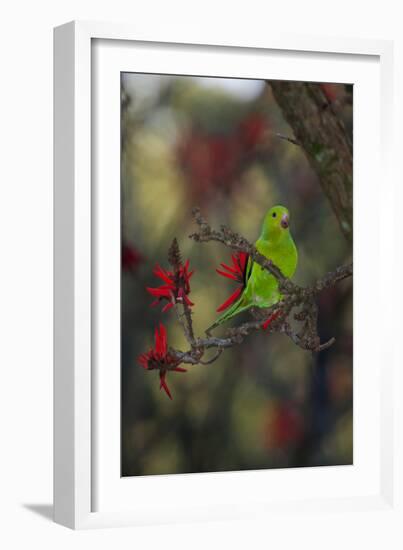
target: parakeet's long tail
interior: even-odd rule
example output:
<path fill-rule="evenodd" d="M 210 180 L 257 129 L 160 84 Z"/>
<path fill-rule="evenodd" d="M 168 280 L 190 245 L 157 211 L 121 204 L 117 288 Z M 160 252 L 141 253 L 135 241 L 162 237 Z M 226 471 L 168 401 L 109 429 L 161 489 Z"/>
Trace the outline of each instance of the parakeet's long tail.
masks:
<path fill-rule="evenodd" d="M 219 317 L 217 319 L 206 331 L 206 333 L 234 317 L 240 313 L 247 310 L 254 305 L 253 302 L 245 301 L 245 296 L 241 295 L 240 298 Z"/>

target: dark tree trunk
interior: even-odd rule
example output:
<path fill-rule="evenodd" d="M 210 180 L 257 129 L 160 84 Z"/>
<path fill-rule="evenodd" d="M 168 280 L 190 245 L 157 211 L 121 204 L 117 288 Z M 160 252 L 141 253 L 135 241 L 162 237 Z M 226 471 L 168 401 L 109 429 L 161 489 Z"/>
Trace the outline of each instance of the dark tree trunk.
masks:
<path fill-rule="evenodd" d="M 352 144 L 343 123 L 324 94 L 320 84 L 282 81 L 269 81 L 274 97 L 295 135 L 297 141 L 304 151 L 313 169 L 317 175 L 321 186 L 339 222 L 341 230 L 348 240 L 352 242 L 353 214 L 353 177 Z"/>

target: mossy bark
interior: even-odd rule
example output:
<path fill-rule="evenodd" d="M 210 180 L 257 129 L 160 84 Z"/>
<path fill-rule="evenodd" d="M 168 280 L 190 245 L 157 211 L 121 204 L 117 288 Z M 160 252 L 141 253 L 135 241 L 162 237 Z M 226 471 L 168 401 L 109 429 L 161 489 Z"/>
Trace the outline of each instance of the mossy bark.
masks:
<path fill-rule="evenodd" d="M 353 164 L 352 143 L 341 120 L 326 97 L 319 83 L 311 83 L 280 81 L 269 81 L 275 99 L 282 111 L 285 118 L 292 129 L 299 144 L 305 152 L 311 166 L 317 175 L 321 186 L 331 205 L 340 225 L 341 231 L 351 243 L 353 231 Z"/>

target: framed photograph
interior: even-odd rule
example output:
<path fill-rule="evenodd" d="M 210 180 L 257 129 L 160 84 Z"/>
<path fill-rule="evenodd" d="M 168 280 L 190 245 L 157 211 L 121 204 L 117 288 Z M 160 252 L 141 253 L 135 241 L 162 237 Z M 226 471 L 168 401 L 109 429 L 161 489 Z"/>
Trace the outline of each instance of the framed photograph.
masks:
<path fill-rule="evenodd" d="M 285 512 L 384 511 L 394 514 L 393 371 L 396 357 L 387 328 L 376 312 L 390 313 L 394 271 L 382 269 L 385 258 L 393 257 L 394 240 L 389 238 L 394 194 L 392 169 L 392 42 L 272 35 L 263 41 L 223 43 L 206 35 L 206 44 L 193 43 L 188 37 L 149 36 L 126 25 L 74 22 L 55 28 L 55 479 L 55 521 L 73 528 L 262 517 Z"/>

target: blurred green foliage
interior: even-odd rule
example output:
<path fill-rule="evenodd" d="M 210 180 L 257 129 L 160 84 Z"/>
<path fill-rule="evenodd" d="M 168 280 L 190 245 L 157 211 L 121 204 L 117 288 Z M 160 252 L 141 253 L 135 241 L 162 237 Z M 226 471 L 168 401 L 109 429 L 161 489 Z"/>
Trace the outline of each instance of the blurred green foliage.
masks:
<path fill-rule="evenodd" d="M 319 331 L 323 340 L 335 335 L 337 344 L 317 356 L 304 352 L 283 335 L 254 334 L 242 344 L 223 353 L 219 360 L 210 366 L 190 366 L 186 374 L 169 373 L 168 382 L 174 398 L 171 402 L 159 388 L 158 371 L 144 371 L 137 363 L 138 355 L 152 346 L 154 326 L 163 321 L 168 331 L 169 344 L 180 349 L 188 348 L 173 311 L 162 314 L 159 307 L 151 308 L 152 297 L 144 289 L 157 283 L 151 272 L 156 263 L 167 266 L 167 252 L 172 239 L 177 236 L 183 255 L 196 271 L 191 281 L 195 333 L 200 336 L 216 317 L 215 310 L 235 288 L 214 272 L 218 265 L 229 260 L 230 251 L 215 243 L 200 245 L 187 238 L 193 230 L 191 208 L 198 205 L 213 226 L 225 223 L 252 241 L 256 240 L 265 211 L 277 202 L 286 205 L 291 213 L 291 229 L 299 250 L 299 265 L 294 280 L 303 286 L 350 259 L 352 251 L 339 230 L 337 222 L 301 149 L 275 134 L 292 135 L 264 82 L 132 74 L 122 74 L 122 293 L 122 476 L 342 464 L 352 464 L 352 282 L 348 280 L 320 295 Z M 352 91 L 343 85 L 325 85 L 336 101 Z M 341 115 L 351 132 L 352 107 L 346 104 Z"/>

